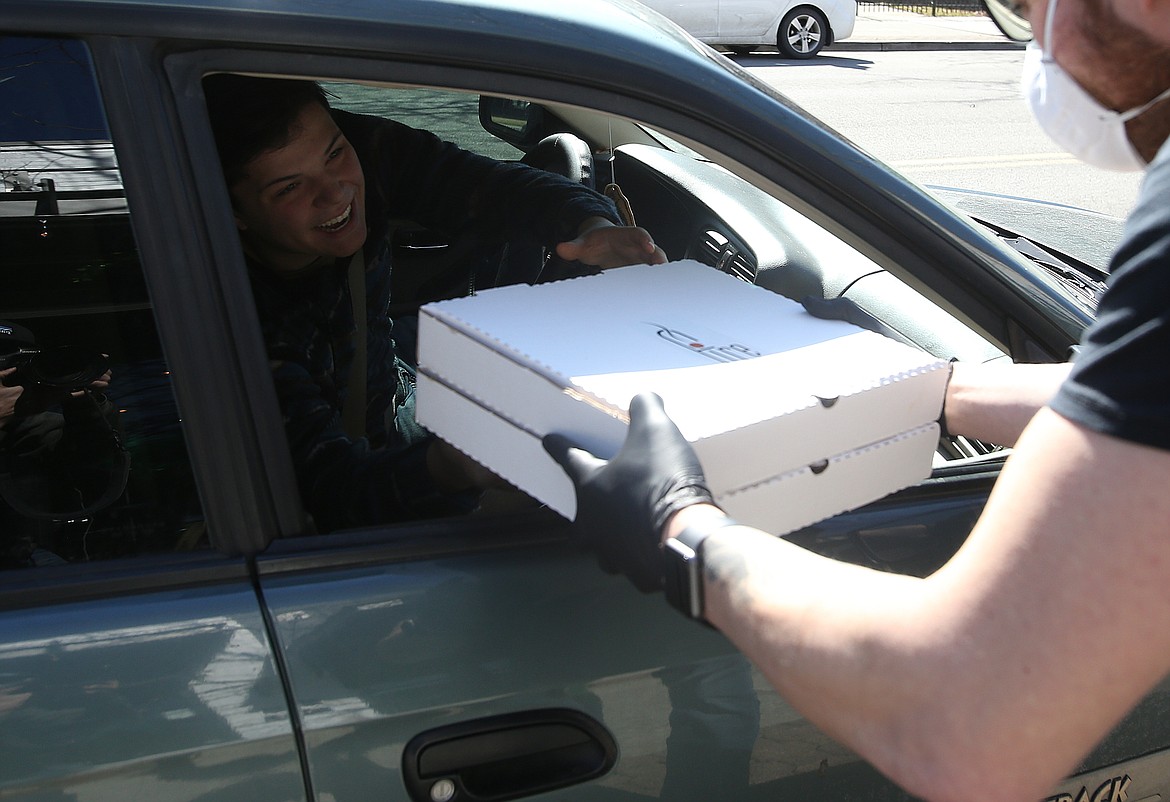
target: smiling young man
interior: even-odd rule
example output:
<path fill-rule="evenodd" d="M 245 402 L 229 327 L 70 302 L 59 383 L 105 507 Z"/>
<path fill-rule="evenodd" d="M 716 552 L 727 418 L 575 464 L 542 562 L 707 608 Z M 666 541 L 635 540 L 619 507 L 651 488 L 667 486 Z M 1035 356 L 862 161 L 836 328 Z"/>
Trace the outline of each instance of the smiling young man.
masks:
<path fill-rule="evenodd" d="M 233 206 L 242 241 L 249 255 L 268 269 L 289 273 L 304 269 L 319 259 L 348 257 L 363 247 L 367 235 L 364 174 L 356 154 L 325 106 L 314 103 L 303 107 L 290 127 L 299 133 L 282 147 L 261 152 L 252 159 L 231 186 Z"/>
<path fill-rule="evenodd" d="M 559 256 L 599 267 L 666 261 L 644 229 L 619 226 L 612 202 L 575 182 L 517 163 L 502 163 L 465 151 L 430 134 L 389 120 L 331 109 L 321 88 L 313 82 L 217 74 L 203 81 L 210 117 L 247 262 L 285 426 L 304 500 L 320 531 L 469 510 L 480 488 L 498 483 L 488 472 L 422 429 L 414 422 L 413 359 L 397 342 L 390 313 L 391 221 L 410 221 L 445 233 L 497 236 L 555 247 Z"/>
<path fill-rule="evenodd" d="M 1170 347 L 1170 145 L 1163 145 L 1170 130 L 1170 37 L 1163 0 L 1038 0 L 1028 9 L 1040 46 L 1025 59 L 1025 88 L 1038 120 L 1056 141 L 1096 165 L 1140 170 L 1151 159 L 1141 194 L 1113 263 L 1108 287 L 1074 366 L 1020 366 L 992 372 L 956 366 L 944 407 L 950 431 L 1016 445 L 969 540 L 942 569 L 921 580 L 832 561 L 729 519 L 714 505 L 695 454 L 653 395 L 633 399 L 627 441 L 614 460 L 601 461 L 557 434 L 545 438 L 548 451 L 563 465 L 577 488 L 579 533 L 602 554 L 602 565 L 618 566 L 641 586 L 661 584 L 677 607 L 716 626 L 750 658 L 795 708 L 918 797 L 934 800 L 1040 800 L 1170 669 L 1170 375 L 1165 366 Z"/>

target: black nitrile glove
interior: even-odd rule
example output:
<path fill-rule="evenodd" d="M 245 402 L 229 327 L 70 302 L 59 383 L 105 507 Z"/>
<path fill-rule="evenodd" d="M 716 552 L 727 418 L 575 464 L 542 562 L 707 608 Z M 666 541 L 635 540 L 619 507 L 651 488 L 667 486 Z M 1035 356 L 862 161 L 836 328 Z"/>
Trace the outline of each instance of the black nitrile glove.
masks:
<path fill-rule="evenodd" d="M 851 299 L 844 297 L 826 299 L 813 296 L 807 296 L 800 300 L 805 309 L 816 318 L 844 321 L 904 343 L 914 345 L 906 337 L 881 321 L 859 306 Z"/>
<path fill-rule="evenodd" d="M 663 409 L 662 400 L 655 394 L 640 394 L 631 401 L 629 431 L 619 454 L 607 462 L 580 448 L 561 435 L 551 433 L 543 438 L 544 449 L 564 468 L 576 487 L 577 513 L 572 530 L 576 537 L 594 550 L 604 571 L 624 573 L 643 593 L 661 590 L 664 572 L 664 557 L 659 543 L 664 526 L 674 512 L 696 503 L 714 503 L 696 454 Z"/>

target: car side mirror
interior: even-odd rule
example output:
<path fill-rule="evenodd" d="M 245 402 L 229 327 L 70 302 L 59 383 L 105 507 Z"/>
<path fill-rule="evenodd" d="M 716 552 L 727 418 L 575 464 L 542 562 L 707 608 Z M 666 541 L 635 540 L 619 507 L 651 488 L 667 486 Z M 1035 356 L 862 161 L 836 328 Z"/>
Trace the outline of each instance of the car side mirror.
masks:
<path fill-rule="evenodd" d="M 541 138 L 544 119 L 543 107 L 526 101 L 494 96 L 481 96 L 479 100 L 479 117 L 481 125 L 487 132 L 526 152 L 536 145 Z"/>
<path fill-rule="evenodd" d="M 1030 22 L 1018 12 L 1016 0 L 983 0 L 983 4 L 989 16 L 1000 31 L 1008 38 L 1014 41 L 1025 42 L 1031 41 L 1033 37 L 1032 28 Z"/>

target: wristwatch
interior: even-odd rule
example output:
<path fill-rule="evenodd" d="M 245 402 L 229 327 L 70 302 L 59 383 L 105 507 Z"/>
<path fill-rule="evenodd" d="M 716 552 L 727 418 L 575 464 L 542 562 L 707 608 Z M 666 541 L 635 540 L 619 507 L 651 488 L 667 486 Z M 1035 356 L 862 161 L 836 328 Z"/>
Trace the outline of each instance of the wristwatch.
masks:
<path fill-rule="evenodd" d="M 684 528 L 676 537 L 668 539 L 664 545 L 666 564 L 664 590 L 669 603 L 689 618 L 705 623 L 703 615 L 704 608 L 702 566 L 702 545 L 706 539 L 720 529 L 739 524 L 729 518 L 714 526 L 696 526 Z"/>

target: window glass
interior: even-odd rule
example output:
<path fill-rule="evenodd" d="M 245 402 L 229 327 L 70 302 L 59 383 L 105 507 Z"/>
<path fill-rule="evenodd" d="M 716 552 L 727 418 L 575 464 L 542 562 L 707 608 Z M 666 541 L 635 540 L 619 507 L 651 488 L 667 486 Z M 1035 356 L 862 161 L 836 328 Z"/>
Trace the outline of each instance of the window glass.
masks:
<path fill-rule="evenodd" d="M 383 116 L 413 127 L 431 131 L 444 140 L 489 157 L 505 160 L 515 160 L 524 156 L 520 150 L 488 133 L 479 122 L 478 95 L 441 90 L 390 88 L 341 83 L 324 83 L 323 87 L 329 95 L 331 107 L 364 114 Z"/>
<path fill-rule="evenodd" d="M 79 562 L 205 546 L 202 520 L 166 365 L 158 339 L 113 150 L 86 49 L 80 42 L 0 35 L 0 275 L 4 284 L 0 297 L 0 569 Z"/>

